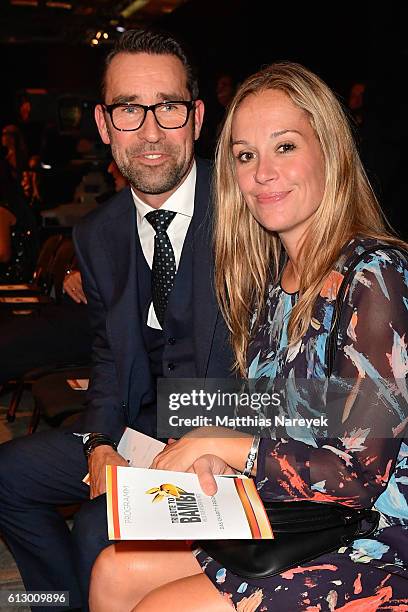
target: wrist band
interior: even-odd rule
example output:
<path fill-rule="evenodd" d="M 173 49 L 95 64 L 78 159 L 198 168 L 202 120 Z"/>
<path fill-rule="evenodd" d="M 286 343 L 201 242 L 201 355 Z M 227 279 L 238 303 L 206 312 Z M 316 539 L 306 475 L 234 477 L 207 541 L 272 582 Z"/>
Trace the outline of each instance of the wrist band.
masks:
<path fill-rule="evenodd" d="M 104 434 L 100 433 L 92 433 L 84 437 L 84 444 L 83 448 L 85 456 L 88 458 L 95 448 L 102 445 L 107 445 L 111 447 L 116 451 L 117 449 L 117 444 L 109 437 Z"/>
<path fill-rule="evenodd" d="M 257 457 L 260 440 L 260 436 L 254 436 L 251 447 L 249 450 L 244 470 L 242 472 L 243 475 L 248 477 L 250 476 Z"/>

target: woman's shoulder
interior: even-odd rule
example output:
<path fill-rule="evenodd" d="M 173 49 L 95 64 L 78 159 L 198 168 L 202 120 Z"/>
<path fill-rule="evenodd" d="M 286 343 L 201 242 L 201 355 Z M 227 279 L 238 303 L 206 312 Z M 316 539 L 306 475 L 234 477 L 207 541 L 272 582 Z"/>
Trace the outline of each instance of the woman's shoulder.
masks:
<path fill-rule="evenodd" d="M 403 250 L 405 246 L 403 242 L 394 244 L 367 237 L 356 237 L 349 241 L 342 249 L 331 271 L 325 280 L 320 293 L 320 297 L 331 302 L 335 300 L 338 295 L 342 285 L 350 286 L 349 297 L 354 294 L 356 289 L 372 292 L 378 286 L 387 292 L 387 285 L 393 290 L 405 292 L 408 285 L 408 251 Z"/>
<path fill-rule="evenodd" d="M 391 314 L 386 315 L 387 309 L 392 308 L 402 309 L 398 316 L 404 312 L 406 317 L 406 309 L 408 305 L 408 253 L 403 242 L 397 243 L 361 238 L 348 245 L 348 257 L 343 269 L 342 277 L 346 277 L 347 296 L 346 301 L 351 306 L 362 308 L 370 307 L 371 311 L 376 309 L 381 310 L 385 316 L 391 316 Z"/>
<path fill-rule="evenodd" d="M 378 266 L 383 269 L 390 268 L 396 269 L 400 271 L 408 270 L 408 246 L 401 241 L 401 243 L 358 236 L 349 241 L 342 249 L 335 265 L 335 270 L 344 275 L 350 268 L 354 268 L 356 272 L 371 268 Z"/>

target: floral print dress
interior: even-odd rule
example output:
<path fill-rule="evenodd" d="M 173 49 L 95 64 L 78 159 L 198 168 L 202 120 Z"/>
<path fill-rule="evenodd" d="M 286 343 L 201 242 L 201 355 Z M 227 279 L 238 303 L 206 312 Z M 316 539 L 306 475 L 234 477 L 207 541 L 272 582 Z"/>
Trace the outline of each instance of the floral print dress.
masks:
<path fill-rule="evenodd" d="M 308 500 L 337 502 L 356 507 L 370 507 L 373 503 L 380 514 L 379 528 L 371 537 L 357 540 L 351 545 L 269 578 L 245 580 L 234 574 L 200 550 L 196 556 L 203 570 L 231 605 L 240 612 L 267 611 L 309 612 L 332 611 L 373 612 L 377 610 L 408 612 L 408 438 L 404 439 L 405 426 L 408 422 L 408 260 L 399 250 L 385 251 L 380 248 L 373 253 L 367 254 L 355 270 L 342 307 L 338 336 L 338 345 L 331 380 L 353 382 L 369 381 L 378 400 L 368 403 L 356 400 L 351 388 L 341 414 L 342 432 L 335 438 L 299 437 L 289 427 L 285 434 L 261 439 L 258 456 L 257 487 L 263 500 Z M 323 379 L 327 377 L 326 342 L 332 323 L 336 296 L 349 260 L 376 242 L 366 239 L 354 239 L 343 250 L 335 267 L 325 283 L 315 304 L 311 323 L 306 333 L 296 345 L 288 347 L 287 328 L 289 315 L 298 298 L 297 294 L 287 294 L 278 283 L 270 287 L 264 315 L 254 331 L 248 355 L 249 379 L 269 381 L 279 378 L 287 380 Z M 303 402 L 303 416 L 316 417 L 316 410 L 312 403 Z"/>

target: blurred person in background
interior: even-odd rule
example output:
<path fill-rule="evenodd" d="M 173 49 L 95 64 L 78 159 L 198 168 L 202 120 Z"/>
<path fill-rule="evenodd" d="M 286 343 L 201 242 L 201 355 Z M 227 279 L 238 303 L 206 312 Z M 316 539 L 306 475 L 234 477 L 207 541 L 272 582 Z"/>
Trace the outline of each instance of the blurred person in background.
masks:
<path fill-rule="evenodd" d="M 21 130 L 15 125 L 10 124 L 3 127 L 2 133 L 1 144 L 6 150 L 5 160 L 10 169 L 11 176 L 19 182 L 22 177 L 22 172 L 27 168 L 28 156 L 27 147 Z"/>
<path fill-rule="evenodd" d="M 29 281 L 35 266 L 39 246 L 37 224 L 33 212 L 25 201 L 20 185 L 10 177 L 8 161 L 2 159 L 0 163 L 0 282 L 8 284 Z"/>

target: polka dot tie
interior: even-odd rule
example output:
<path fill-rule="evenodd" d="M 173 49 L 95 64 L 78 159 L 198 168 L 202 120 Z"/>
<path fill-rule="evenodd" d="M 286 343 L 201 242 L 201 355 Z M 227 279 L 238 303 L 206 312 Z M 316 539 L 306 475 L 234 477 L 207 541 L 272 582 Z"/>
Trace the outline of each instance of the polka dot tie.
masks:
<path fill-rule="evenodd" d="M 159 323 L 163 328 L 165 314 L 170 293 L 173 287 L 176 273 L 176 266 L 174 252 L 166 230 L 175 216 L 176 212 L 165 210 L 156 210 L 146 214 L 145 218 L 152 226 L 156 233 L 154 239 L 154 253 L 152 269 L 152 297 L 154 309 Z"/>

